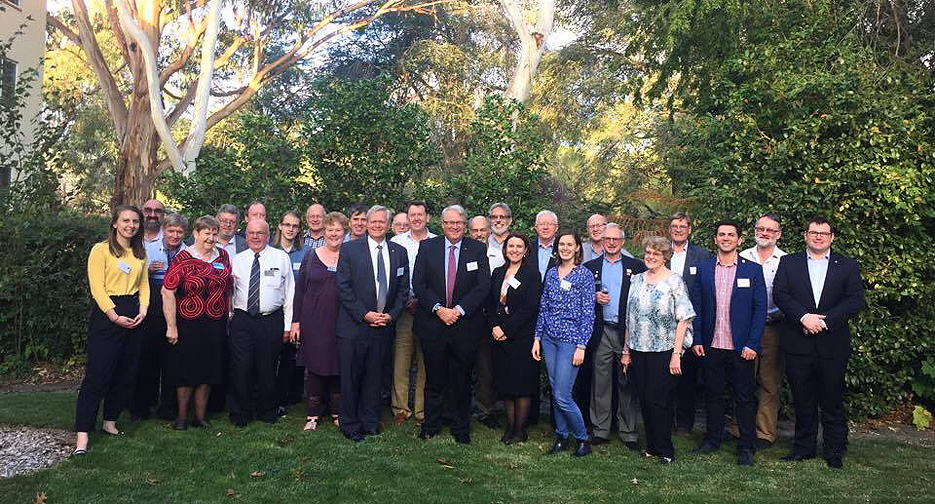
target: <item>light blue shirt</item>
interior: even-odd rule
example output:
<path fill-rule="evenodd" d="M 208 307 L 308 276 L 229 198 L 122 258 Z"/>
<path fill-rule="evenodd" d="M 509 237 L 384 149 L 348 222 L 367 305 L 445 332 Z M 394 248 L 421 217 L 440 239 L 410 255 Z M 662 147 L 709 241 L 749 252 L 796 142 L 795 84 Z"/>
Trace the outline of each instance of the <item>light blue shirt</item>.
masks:
<path fill-rule="evenodd" d="M 603 320 L 614 323 L 618 323 L 619 317 L 619 306 L 623 273 L 622 261 L 619 259 L 614 262 L 607 261 L 606 256 L 602 262 L 601 281 L 601 288 L 607 292 L 610 297 L 610 301 L 602 307 L 603 316 Z"/>
<path fill-rule="evenodd" d="M 830 250 L 825 253 L 823 257 L 814 258 L 811 252 L 807 250 L 807 263 L 810 282 L 816 306 L 817 307 L 820 301 L 830 261 Z"/>
<path fill-rule="evenodd" d="M 144 244 L 147 257 L 147 267 L 149 274 L 150 285 L 161 286 L 164 280 L 165 275 L 169 265 L 168 257 L 171 251 L 165 244 L 164 240 L 159 240 Z M 181 243 L 177 249 L 171 252 L 173 258 L 180 252 L 186 248 L 185 244 Z M 162 269 L 154 269 L 151 263 L 159 261 L 163 263 Z"/>
<path fill-rule="evenodd" d="M 291 251 L 287 252 L 290 258 L 292 269 L 294 279 L 297 278 L 301 264 L 308 249 L 303 246 L 303 242 L 299 240 L 300 247 L 293 247 Z M 276 248 L 282 249 L 280 246 L 276 246 Z"/>
<path fill-rule="evenodd" d="M 454 245 L 455 267 L 459 264 L 460 254 L 460 250 L 463 243 L 463 238 L 456 243 L 452 244 L 446 236 L 445 240 L 445 244 L 443 261 L 445 270 L 446 285 L 446 289 L 450 288 L 447 284 L 449 269 L 449 263 L 448 259 L 450 252 L 450 247 Z M 460 305 L 453 307 L 458 310 L 463 315 L 466 313 Z"/>
<path fill-rule="evenodd" d="M 537 240 L 537 245 L 540 250 L 538 252 L 544 250 L 548 253 L 537 253 L 538 267 L 540 274 L 541 279 L 544 280 L 548 265 L 552 255 L 553 249 L 552 243 L 547 246 L 543 246 L 540 241 Z"/>

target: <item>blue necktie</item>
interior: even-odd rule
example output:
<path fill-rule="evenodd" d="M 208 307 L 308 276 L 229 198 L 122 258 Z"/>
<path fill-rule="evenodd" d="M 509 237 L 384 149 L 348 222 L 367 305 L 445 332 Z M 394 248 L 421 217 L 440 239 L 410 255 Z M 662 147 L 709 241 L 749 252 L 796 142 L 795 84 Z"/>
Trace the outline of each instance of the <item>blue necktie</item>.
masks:
<path fill-rule="evenodd" d="M 259 295 L 260 273 L 259 254 L 255 254 L 255 257 L 252 266 L 248 294 L 248 313 L 252 316 L 256 316 L 259 312 Z"/>

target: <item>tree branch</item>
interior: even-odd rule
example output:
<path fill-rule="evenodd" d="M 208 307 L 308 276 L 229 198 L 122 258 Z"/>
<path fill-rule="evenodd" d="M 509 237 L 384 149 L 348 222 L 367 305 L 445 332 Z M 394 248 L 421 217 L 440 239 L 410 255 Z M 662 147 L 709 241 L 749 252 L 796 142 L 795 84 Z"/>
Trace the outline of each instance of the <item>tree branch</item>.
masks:
<path fill-rule="evenodd" d="M 199 39 L 205 32 L 208 26 L 207 17 L 196 26 L 194 24 L 189 27 L 188 38 L 186 45 L 179 57 L 162 71 L 160 75 L 160 86 L 164 86 L 171 76 L 179 70 L 190 60 Z"/>
<path fill-rule="evenodd" d="M 60 20 L 51 14 L 47 16 L 47 22 L 69 39 L 80 47 L 82 46 L 81 40 L 77 34 Z"/>
<path fill-rule="evenodd" d="M 106 0 L 106 8 L 108 12 L 108 17 L 112 31 L 115 33 L 122 54 L 127 65 L 132 65 L 132 61 L 129 53 L 125 35 L 121 29 L 115 8 L 113 4 L 113 0 Z"/>

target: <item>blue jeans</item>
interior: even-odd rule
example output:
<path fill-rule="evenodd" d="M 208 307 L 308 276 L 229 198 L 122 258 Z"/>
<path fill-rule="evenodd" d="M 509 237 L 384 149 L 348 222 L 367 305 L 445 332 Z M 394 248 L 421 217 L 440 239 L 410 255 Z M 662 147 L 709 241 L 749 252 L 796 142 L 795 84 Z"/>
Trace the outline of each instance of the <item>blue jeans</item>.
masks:
<path fill-rule="evenodd" d="M 572 390 L 575 383 L 579 368 L 572 365 L 572 359 L 576 348 L 574 344 L 555 340 L 549 337 L 541 338 L 540 344 L 542 355 L 546 363 L 548 377 L 552 388 L 553 410 L 555 417 L 556 435 L 566 437 L 571 433 L 577 439 L 583 441 L 589 440 L 584 420 L 580 410 L 572 396 Z"/>

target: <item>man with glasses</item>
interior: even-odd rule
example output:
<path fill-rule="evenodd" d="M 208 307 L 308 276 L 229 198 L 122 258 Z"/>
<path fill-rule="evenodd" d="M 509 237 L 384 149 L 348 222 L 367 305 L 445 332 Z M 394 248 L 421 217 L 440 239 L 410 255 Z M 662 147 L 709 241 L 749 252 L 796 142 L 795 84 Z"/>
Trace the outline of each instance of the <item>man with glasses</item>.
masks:
<path fill-rule="evenodd" d="M 436 436 L 441 428 L 442 393 L 446 386 L 450 393 L 453 416 L 451 433 L 457 443 L 470 444 L 471 395 L 471 373 L 477 353 L 478 340 L 488 333 L 484 309 L 490 290 L 490 276 L 485 247 L 474 240 L 464 238 L 466 215 L 461 205 L 451 205 L 441 213 L 444 235 L 421 242 L 416 260 L 412 283 L 419 305 L 415 319 L 414 330 L 419 336 L 426 364 L 425 419 L 419 438 L 426 439 Z"/>
<path fill-rule="evenodd" d="M 858 264 L 853 260 L 830 250 L 836 231 L 827 218 L 815 217 L 808 222 L 805 234 L 806 251 L 781 257 L 773 285 L 773 299 L 783 314 L 781 347 L 785 354 L 786 371 L 793 397 L 795 416 L 795 437 L 792 452 L 782 460 L 798 461 L 814 458 L 817 453 L 817 437 L 819 417 L 823 428 L 823 456 L 829 468 L 843 468 L 843 456 L 847 448 L 847 418 L 843 400 L 845 374 L 851 351 L 851 338 L 848 322 L 859 313 L 864 304 L 863 282 Z"/>
<path fill-rule="evenodd" d="M 761 348 L 757 358 L 758 404 L 756 415 L 756 439 L 757 448 L 765 448 L 771 446 L 777 437 L 777 423 L 780 401 L 780 391 L 784 369 L 784 360 L 779 344 L 779 325 L 783 318 L 782 313 L 773 301 L 773 283 L 780 260 L 786 253 L 776 245 L 782 234 L 782 229 L 777 216 L 768 213 L 761 216 L 757 221 L 754 228 L 756 245 L 740 252 L 740 257 L 761 265 L 763 272 L 767 294 L 767 320 L 760 343 Z"/>
<path fill-rule="evenodd" d="M 144 245 L 162 240 L 162 221 L 165 214 L 165 208 L 162 202 L 156 199 L 150 199 L 144 203 L 142 208 L 144 219 L 143 225 L 144 229 L 144 237 L 143 239 Z"/>
<path fill-rule="evenodd" d="M 675 273 L 682 277 L 691 296 L 692 290 L 699 265 L 703 262 L 711 260 L 713 256 L 707 250 L 689 242 L 689 237 L 692 231 L 690 215 L 679 211 L 670 218 L 669 231 L 673 252 L 668 266 Z M 682 357 L 681 364 L 682 375 L 677 385 L 675 418 L 677 435 L 687 435 L 693 430 L 695 419 L 695 403 L 698 390 L 699 361 L 692 352 L 685 352 Z"/>
<path fill-rule="evenodd" d="M 216 246 L 224 249 L 232 259 L 238 253 L 247 249 L 247 244 L 244 237 L 236 233 L 239 217 L 239 211 L 236 206 L 228 204 L 224 204 L 220 206 L 216 215 L 220 225 L 218 234 L 216 238 Z"/>
<path fill-rule="evenodd" d="M 491 353 L 491 338 L 484 337 L 480 339 L 475 369 L 477 380 L 475 386 L 475 401 L 478 411 L 478 420 L 487 427 L 493 429 L 499 428 L 499 424 L 493 411 L 496 400 L 496 396 L 493 390 L 493 383 Z M 492 222 L 487 216 L 478 215 L 469 220 L 469 230 L 471 238 L 485 245 L 487 253 L 488 263 L 491 272 L 506 263 L 501 251 L 491 246 L 489 240 L 491 233 Z"/>
<path fill-rule="evenodd" d="M 497 251 L 503 253 L 502 247 L 509 234 L 509 229 L 512 222 L 512 214 L 508 204 L 501 202 L 492 204 L 488 212 L 488 216 L 490 220 L 492 233 L 488 239 L 488 247 Z"/>
<path fill-rule="evenodd" d="M 326 211 L 322 204 L 314 203 L 308 207 L 306 214 L 306 220 L 308 229 L 303 233 L 304 244 L 304 248 L 311 249 L 325 245 L 324 228 L 323 221 Z"/>
<path fill-rule="evenodd" d="M 554 242 L 554 238 L 558 228 L 557 214 L 549 210 L 542 210 L 536 215 L 535 228 L 538 238 L 536 242 L 536 256 L 538 269 L 543 280 L 548 269 L 556 264 L 556 258 L 553 250 Z"/>

